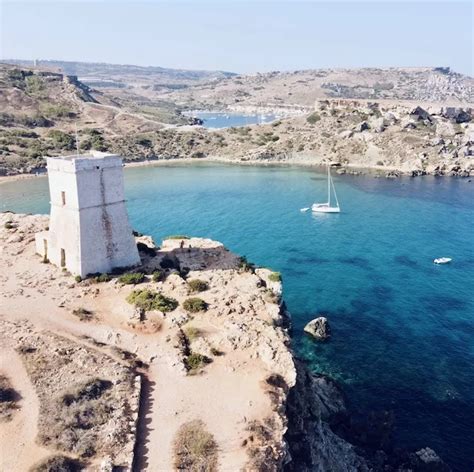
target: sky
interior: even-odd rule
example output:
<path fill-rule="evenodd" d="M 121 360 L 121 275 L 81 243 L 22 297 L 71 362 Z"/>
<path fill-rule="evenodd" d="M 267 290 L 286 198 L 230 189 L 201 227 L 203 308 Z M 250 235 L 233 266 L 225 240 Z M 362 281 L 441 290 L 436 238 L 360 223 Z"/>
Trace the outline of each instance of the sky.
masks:
<path fill-rule="evenodd" d="M 168 1 L 152 0 L 144 1 L 122 0 L 82 1 L 60 0 L 53 2 L 0 0 L 0 59 L 49 59 L 143 65 L 188 69 L 224 70 L 242 73 L 336 67 L 447 66 L 458 72 L 474 76 L 473 65 L 473 1 L 437 0 L 405 1 L 328 1 L 260 0 Z"/>

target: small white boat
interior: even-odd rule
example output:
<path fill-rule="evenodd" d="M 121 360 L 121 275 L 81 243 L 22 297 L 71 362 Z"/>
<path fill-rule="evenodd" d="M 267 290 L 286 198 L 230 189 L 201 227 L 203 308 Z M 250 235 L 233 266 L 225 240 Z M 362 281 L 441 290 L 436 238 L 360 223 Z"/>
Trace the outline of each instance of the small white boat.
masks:
<path fill-rule="evenodd" d="M 329 165 L 327 169 L 328 175 L 328 201 L 325 203 L 317 203 L 313 204 L 311 208 L 313 212 L 324 213 L 340 213 L 340 207 L 338 201 L 336 192 L 332 178 L 330 172 L 330 168 Z M 331 190 L 333 191 L 336 203 L 336 206 L 331 206 Z"/>
<path fill-rule="evenodd" d="M 307 207 L 302 208 L 300 210 L 301 212 L 305 212 L 309 210 L 311 208 Z"/>
<path fill-rule="evenodd" d="M 452 258 L 444 257 L 440 257 L 442 258 L 437 258 L 432 261 L 436 264 L 447 264 L 451 262 L 452 260 Z"/>

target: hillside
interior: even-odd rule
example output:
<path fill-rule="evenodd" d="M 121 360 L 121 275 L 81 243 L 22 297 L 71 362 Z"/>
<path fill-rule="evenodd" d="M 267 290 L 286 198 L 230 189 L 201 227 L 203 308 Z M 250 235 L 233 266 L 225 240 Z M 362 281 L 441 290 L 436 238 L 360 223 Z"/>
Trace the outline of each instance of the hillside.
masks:
<path fill-rule="evenodd" d="M 76 151 L 76 127 L 81 150 L 93 149 L 121 154 L 126 161 L 193 158 L 245 163 L 295 163 L 309 165 L 323 165 L 330 163 L 341 167 L 341 173 L 350 167 L 372 168 L 385 175 L 411 174 L 470 175 L 473 169 L 474 144 L 473 109 L 466 100 L 470 97 L 472 79 L 445 70 L 419 69 L 411 72 L 410 87 L 402 85 L 404 74 L 400 69 L 339 72 L 339 82 L 351 83 L 360 93 L 364 76 L 367 91 L 375 79 L 391 83 L 398 77 L 397 87 L 383 89 L 383 100 L 318 98 L 329 90 L 300 79 L 304 76 L 321 79 L 314 71 L 266 74 L 245 77 L 222 79 L 210 85 L 198 85 L 179 90 L 162 92 L 139 87 L 93 89 L 74 77 L 45 70 L 20 69 L 14 66 L 0 65 L 0 173 L 4 175 L 33 172 L 46 165 L 43 156 L 70 153 Z M 198 126 L 184 126 L 191 122 L 180 113 L 183 109 L 200 107 L 262 113 L 270 110 L 285 117 L 271 124 L 211 130 Z M 435 98 L 436 94 L 447 100 L 429 103 L 415 97 Z M 429 89 L 426 84 L 427 76 L 443 85 Z M 289 90 L 278 101 L 280 90 Z M 323 77 L 337 79 L 333 72 Z M 257 79 L 262 85 L 250 87 Z M 407 98 L 395 100 L 394 95 Z"/>
<path fill-rule="evenodd" d="M 119 88 L 136 85 L 145 86 L 178 88 L 197 83 L 232 77 L 237 74 L 231 72 L 175 69 L 159 67 L 100 63 L 48 60 L 36 60 L 36 66 L 69 75 L 76 75 L 82 82 L 95 87 L 105 87 L 109 86 Z M 3 63 L 14 64 L 24 67 L 32 67 L 33 61 L 9 59 Z"/>
<path fill-rule="evenodd" d="M 230 77 L 215 84 L 206 84 L 187 89 L 163 92 L 163 96 L 174 102 L 194 108 L 208 108 L 214 106 L 275 106 L 288 105 L 312 107 L 316 99 L 333 98 L 430 102 L 442 102 L 453 105 L 474 103 L 474 78 L 453 72 L 448 68 L 392 68 L 386 69 L 368 68 L 366 69 L 327 69 L 285 72 L 278 72 Z"/>

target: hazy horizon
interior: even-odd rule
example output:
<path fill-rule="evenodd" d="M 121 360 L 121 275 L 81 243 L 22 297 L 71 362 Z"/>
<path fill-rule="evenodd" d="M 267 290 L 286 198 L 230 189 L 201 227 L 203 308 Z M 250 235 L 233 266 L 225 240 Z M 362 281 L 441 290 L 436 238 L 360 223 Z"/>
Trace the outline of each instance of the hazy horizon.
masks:
<path fill-rule="evenodd" d="M 368 2 L 258 1 L 207 2 L 163 1 L 130 2 L 106 0 L 102 1 L 10 1 L 1 1 L 0 58 L 5 61 L 9 59 L 87 62 L 194 70 L 217 70 L 247 74 L 277 70 L 284 71 L 329 68 L 449 67 L 457 72 L 473 76 L 473 4 L 465 1 Z"/>

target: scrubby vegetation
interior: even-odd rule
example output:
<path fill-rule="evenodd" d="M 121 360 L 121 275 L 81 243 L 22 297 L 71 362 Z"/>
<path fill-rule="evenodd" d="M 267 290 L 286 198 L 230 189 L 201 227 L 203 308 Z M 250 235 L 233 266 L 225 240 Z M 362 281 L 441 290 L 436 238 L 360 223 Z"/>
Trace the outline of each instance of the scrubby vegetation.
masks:
<path fill-rule="evenodd" d="M 84 307 L 80 307 L 72 311 L 74 316 L 78 317 L 80 321 L 88 322 L 93 320 L 94 319 L 94 315 L 93 311 L 83 308 Z"/>
<path fill-rule="evenodd" d="M 160 293 L 149 290 L 133 290 L 127 298 L 127 302 L 147 311 L 157 310 L 165 313 L 170 312 L 176 309 L 179 303 L 174 299 L 166 296 Z"/>
<path fill-rule="evenodd" d="M 157 270 L 153 272 L 152 277 L 153 282 L 160 282 L 164 280 L 165 278 L 165 274 L 163 271 Z"/>
<path fill-rule="evenodd" d="M 201 330 L 200 330 L 197 328 L 192 326 L 188 326 L 183 329 L 184 333 L 189 341 L 192 341 L 202 335 Z"/>
<path fill-rule="evenodd" d="M 317 123 L 321 118 L 319 114 L 315 112 L 311 113 L 306 119 L 308 123 L 313 124 Z"/>
<path fill-rule="evenodd" d="M 192 313 L 203 312 L 201 311 L 206 311 L 208 306 L 206 302 L 200 298 L 196 297 L 186 299 L 183 303 L 183 308 L 187 311 Z"/>
<path fill-rule="evenodd" d="M 192 279 L 187 281 L 190 291 L 190 292 L 195 293 L 206 291 L 209 287 L 208 283 L 205 281 L 198 279 Z"/>
<path fill-rule="evenodd" d="M 123 284 L 127 284 L 134 285 L 144 282 L 145 278 L 145 274 L 140 272 L 135 272 L 137 273 L 126 273 L 122 275 L 118 278 L 118 281 Z"/>
<path fill-rule="evenodd" d="M 97 446 L 96 436 L 108 421 L 112 412 L 115 408 L 112 392 L 112 382 L 102 379 L 93 379 L 78 385 L 62 395 L 56 402 L 50 413 L 55 418 L 50 418 L 49 427 L 45 429 L 40 428 L 40 442 L 46 446 L 53 445 L 60 450 L 75 454 L 81 457 L 91 457 L 95 455 Z"/>
<path fill-rule="evenodd" d="M 282 278 L 281 279 L 281 274 L 278 272 L 272 272 L 268 277 L 270 281 L 275 282 L 281 282 Z"/>
<path fill-rule="evenodd" d="M 239 260 L 239 264 L 238 266 L 241 271 L 248 272 L 254 272 L 255 268 L 255 265 L 247 260 L 246 256 L 242 256 Z"/>
<path fill-rule="evenodd" d="M 218 451 L 217 444 L 212 434 L 207 431 L 203 422 L 199 420 L 195 420 L 183 424 L 178 431 L 174 441 L 174 465 L 177 470 L 183 470 L 189 472 L 216 472 L 218 467 Z"/>
<path fill-rule="evenodd" d="M 191 352 L 185 359 L 185 363 L 187 370 L 193 373 L 208 364 L 213 360 L 204 355 L 199 353 Z"/>
<path fill-rule="evenodd" d="M 18 402 L 21 398 L 20 396 L 12 386 L 9 378 L 5 376 L 0 374 L 0 422 L 7 422 L 11 420 L 15 411 L 19 409 Z"/>
<path fill-rule="evenodd" d="M 55 455 L 47 458 L 31 468 L 29 472 L 80 472 L 84 470 L 83 464 L 76 460 L 66 456 L 60 455 Z"/>

